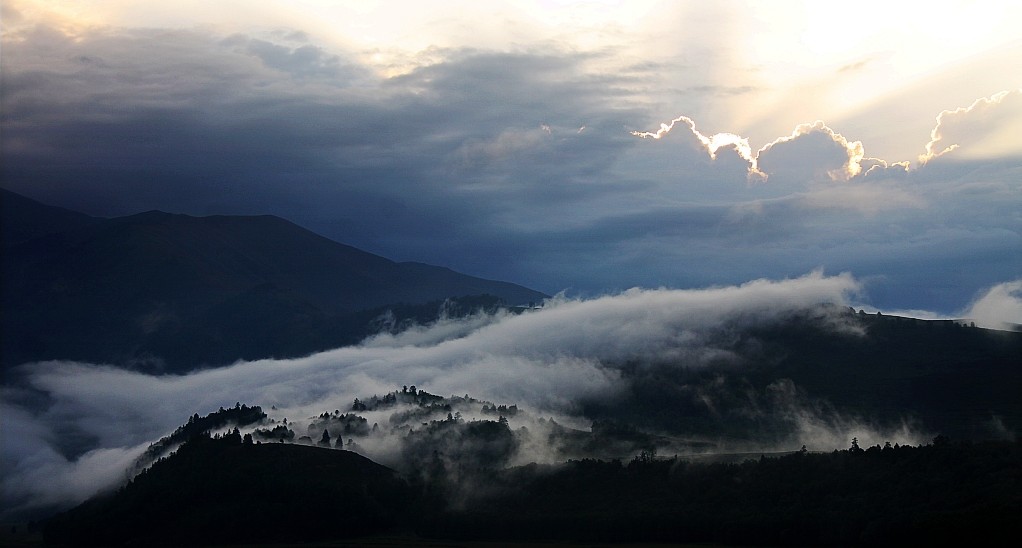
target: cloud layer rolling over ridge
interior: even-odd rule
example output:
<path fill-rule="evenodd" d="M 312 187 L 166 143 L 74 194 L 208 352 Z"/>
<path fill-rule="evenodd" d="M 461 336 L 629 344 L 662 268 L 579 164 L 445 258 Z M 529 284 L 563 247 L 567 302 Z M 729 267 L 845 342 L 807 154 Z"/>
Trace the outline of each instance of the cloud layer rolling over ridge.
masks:
<path fill-rule="evenodd" d="M 625 387 L 618 367 L 626 360 L 670 361 L 691 369 L 710 367 L 731 350 L 712 339 L 724 326 L 764 325 L 822 303 L 841 304 L 860 287 L 849 275 L 825 276 L 818 272 L 800 278 L 781 281 L 760 280 L 739 286 L 694 290 L 636 290 L 592 300 L 553 299 L 546 308 L 531 313 L 442 322 L 431 328 L 375 337 L 360 346 L 346 347 L 295 360 L 263 360 L 176 376 L 152 376 L 102 365 L 62 362 L 27 364 L 18 373 L 24 382 L 4 389 L 4 500 L 8 508 L 79 500 L 121 479 L 128 463 L 149 444 L 184 422 L 194 412 L 204 413 L 239 402 L 277 408 L 273 416 L 291 418 L 296 424 L 325 410 L 348 409 L 353 398 L 386 393 L 401 385 L 417 385 L 438 394 L 467 394 L 496 402 L 517 403 L 535 412 L 574 421 L 580 400 L 611 395 Z M 451 328 L 463 320 L 471 326 Z M 589 428 L 584 418 L 579 417 L 581 428 Z"/>
<path fill-rule="evenodd" d="M 987 327 L 1022 324 L 1022 94 L 1019 7 L 1009 2 L 953 2 L 931 7 L 862 1 L 870 25 L 838 8 L 813 2 L 458 3 L 438 12 L 429 4 L 347 3 L 232 3 L 62 2 L 11 0 L 1 3 L 0 186 L 40 201 L 104 217 L 154 210 L 192 214 L 276 214 L 338 241 L 401 261 L 419 261 L 568 296 L 552 300 L 543 311 L 442 322 L 300 359 L 258 361 L 179 376 L 149 376 L 105 365 L 59 362 L 24 364 L 3 386 L 3 506 L 14 509 L 75 502 L 117 482 L 138 452 L 191 416 L 244 401 L 298 421 L 404 385 L 522 405 L 586 428 L 579 401 L 619 394 L 627 383 L 622 361 L 666 361 L 694 369 L 739 366 L 726 329 L 765 324 L 821 303 L 913 312 L 925 317 L 968 317 Z M 852 431 L 867 443 L 862 425 L 823 420 L 800 401 L 796 386 L 771 385 L 779 407 L 802 428 L 795 435 L 844 444 Z"/>

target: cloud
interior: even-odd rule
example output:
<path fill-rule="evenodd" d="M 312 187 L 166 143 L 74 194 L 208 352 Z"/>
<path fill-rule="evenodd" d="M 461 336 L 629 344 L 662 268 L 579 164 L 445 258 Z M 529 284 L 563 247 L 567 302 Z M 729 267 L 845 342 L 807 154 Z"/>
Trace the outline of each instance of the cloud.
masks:
<path fill-rule="evenodd" d="M 703 85 L 699 86 L 692 86 L 684 89 L 681 93 L 690 94 L 722 96 L 726 97 L 728 96 L 743 95 L 755 92 L 760 90 L 755 86 L 731 86 L 709 85 Z"/>
<path fill-rule="evenodd" d="M 841 66 L 838 70 L 838 72 L 852 72 L 861 70 L 873 61 L 873 59 L 864 59 L 858 61 Z"/>
<path fill-rule="evenodd" d="M 953 110 L 944 110 L 936 116 L 936 124 L 931 132 L 930 140 L 925 146 L 926 152 L 919 156 L 919 163 L 925 163 L 953 152 L 972 158 L 989 158 L 1007 154 L 1018 155 L 1022 150 L 1019 146 L 1017 136 L 1022 127 L 1022 89 L 1002 91 L 988 97 L 979 98 L 967 107 L 959 107 Z"/>
<path fill-rule="evenodd" d="M 849 292 L 884 310 L 925 308 L 944 318 L 987 287 L 964 314 L 984 325 L 1018 320 L 1018 280 L 1021 233 L 1020 91 L 1001 92 L 972 102 L 976 86 L 1005 89 L 991 59 L 1007 67 L 1018 53 L 966 62 L 971 79 L 950 76 L 908 92 L 852 129 L 831 115 L 877 99 L 876 90 L 818 85 L 807 100 L 806 81 L 776 70 L 783 53 L 804 55 L 798 29 L 783 28 L 787 50 L 763 41 L 763 26 L 736 7 L 676 7 L 640 37 L 600 25 L 621 47 L 580 47 L 555 24 L 538 39 L 517 15 L 512 26 L 486 6 L 474 22 L 446 18 L 428 37 L 418 31 L 436 22 L 431 16 L 389 27 L 393 13 L 375 8 L 374 19 L 300 21 L 283 12 L 219 13 L 219 25 L 196 25 L 190 16 L 129 27 L 61 7 L 41 20 L 30 3 L 2 2 L 2 186 L 49 203 L 110 217 L 154 209 L 195 214 L 277 214 L 333 238 L 399 260 L 420 260 L 487 277 L 516 281 L 551 293 L 616 294 L 591 300 L 560 299 L 539 313 L 449 321 L 298 360 L 253 362 L 179 377 L 152 377 L 91 364 L 31 364 L 19 373 L 28 391 L 5 384 L 2 403 L 3 507 L 12 508 L 78 500 L 115 481 L 137 450 L 192 415 L 240 402 L 273 405 L 295 421 L 404 384 L 519 403 L 549 413 L 571 413 L 577 400 L 619 390 L 621 372 L 606 365 L 633 357 L 683 356 L 696 368 L 729 351 L 707 343 L 727 320 L 757 322 L 813 302 L 843 303 Z M 844 445 L 849 434 L 867 437 L 853 420 L 840 426 L 798 400 L 786 408 L 808 435 Z M 840 85 L 881 72 L 889 79 L 888 59 L 857 51 L 822 71 Z M 926 151 L 919 166 L 866 156 L 867 146 L 890 134 Z M 403 35 L 401 47 L 373 38 L 350 45 L 352 20 L 387 37 Z M 911 70 L 931 69 L 944 60 L 924 44 L 918 51 Z M 856 277 L 812 275 L 778 282 L 745 280 L 797 276 L 822 265 L 828 272 L 853 272 Z M 933 114 L 960 103 L 971 106 L 941 112 L 925 145 Z M 778 25 L 792 24 L 788 15 L 762 12 Z M 679 113 L 657 131 L 641 131 Z M 671 290 L 711 285 L 710 291 Z M 794 98 L 771 106 L 770 97 Z M 636 285 L 661 289 L 620 291 Z"/>
<path fill-rule="evenodd" d="M 336 84 L 349 85 L 360 79 L 368 78 L 370 72 L 352 62 L 345 62 L 339 55 L 327 53 L 322 47 L 309 44 L 296 45 L 275 43 L 269 40 L 253 38 L 239 33 L 225 38 L 221 43 L 240 53 L 258 58 L 265 67 L 283 72 L 293 77 L 303 78 L 313 76 L 328 77 Z M 308 38 L 301 31 L 283 33 L 282 39 L 289 41 L 296 40 L 300 42 Z"/>
<path fill-rule="evenodd" d="M 864 156 L 862 143 L 858 141 L 850 141 L 827 126 L 823 121 L 818 120 L 812 123 L 798 125 L 789 136 L 779 138 L 761 148 L 756 154 L 758 167 L 769 179 L 773 178 L 775 183 L 786 182 L 846 181 L 858 175 L 862 169 L 860 164 Z"/>
<path fill-rule="evenodd" d="M 92 448 L 69 459 L 59 448 L 67 442 L 60 439 L 60 425 L 48 424 L 16 405 L 0 400 L 3 427 L 0 460 L 4 463 L 0 491 L 5 511 L 0 514 L 10 520 L 20 509 L 64 507 L 82 502 L 98 492 L 124 481 L 131 464 L 141 455 L 147 444 Z"/>
<path fill-rule="evenodd" d="M 973 320 L 978 326 L 996 329 L 1016 328 L 1022 324 L 1022 279 L 996 284 L 987 290 L 960 315 L 965 318 Z"/>
<path fill-rule="evenodd" d="M 412 238 L 458 241 L 449 218 L 484 227 L 486 217 L 506 210 L 586 198 L 609 190 L 600 175 L 629 142 L 622 127 L 630 109 L 608 107 L 628 91 L 628 78 L 592 75 L 586 67 L 595 56 L 564 52 L 543 54 L 437 50 L 437 61 L 395 78 L 381 78 L 351 61 L 351 52 L 327 52 L 322 46 L 295 43 L 277 33 L 222 37 L 199 30 L 166 31 L 130 29 L 85 32 L 74 39 L 41 26 L 20 41 L 5 44 L 4 91 L 5 185 L 43 200 L 101 215 L 121 215 L 149 209 L 210 213 L 274 213 L 306 223 L 348 228 L 350 232 L 329 234 L 356 245 L 392 233 L 410 249 L 422 247 Z M 562 133 L 538 148 L 536 131 L 543 123 Z M 580 135 L 576 130 L 582 122 L 589 129 Z"/>
<path fill-rule="evenodd" d="M 822 303 L 843 304 L 860 286 L 850 275 L 827 276 L 814 272 L 799 278 L 776 281 L 758 280 L 737 286 L 692 290 L 634 290 L 590 300 L 555 298 L 539 311 L 468 320 L 464 326 L 449 320 L 433 328 L 376 337 L 359 346 L 341 348 L 295 360 L 263 360 L 176 376 L 153 376 L 106 366 L 64 362 L 30 363 L 14 373 L 20 389 L 7 388 L 3 395 L 3 507 L 23 510 L 55 502 L 73 503 L 122 479 L 128 463 L 149 443 L 170 432 L 195 412 L 203 414 L 239 401 L 271 408 L 278 419 L 286 417 L 301 431 L 307 419 L 327 410 L 348 408 L 353 398 L 386 393 L 402 385 L 415 385 L 440 394 L 462 394 L 525 406 L 530 412 L 571 418 L 581 401 L 606 397 L 624 388 L 621 369 L 625 362 L 679 360 L 693 370 L 710 367 L 729 350 L 716 336 L 723 330 L 773 322 Z"/>
<path fill-rule="evenodd" d="M 687 133 L 694 137 L 698 147 L 702 149 L 711 160 L 716 160 L 718 152 L 722 149 L 732 151 L 748 164 L 749 177 L 753 177 L 761 173 L 757 170 L 757 160 L 753 155 L 748 140 L 732 133 L 718 133 L 708 136 L 696 129 L 695 121 L 687 116 L 680 116 L 667 123 L 661 123 L 660 128 L 654 132 L 631 131 L 632 135 L 645 139 L 653 139 L 658 140 L 663 138 L 673 130 L 675 125 L 680 123 L 687 127 Z"/>
<path fill-rule="evenodd" d="M 877 184 L 869 184 L 861 183 L 852 185 L 832 186 L 820 187 L 800 196 L 801 203 L 808 208 L 853 210 L 869 217 L 875 216 L 880 212 L 890 210 L 900 210 L 906 208 L 923 208 L 926 204 L 922 198 L 903 189 Z"/>
<path fill-rule="evenodd" d="M 910 166 L 910 162 L 888 162 L 882 159 L 876 158 L 863 158 L 860 162 L 861 173 L 863 178 L 870 179 L 878 179 L 882 178 L 895 179 L 901 179 L 908 173 Z"/>
<path fill-rule="evenodd" d="M 1018 261 L 1008 242 L 1019 242 L 1018 216 L 1012 209 L 1022 206 L 1022 190 L 1018 177 L 1022 167 L 1018 154 L 980 161 L 949 157 L 919 166 L 865 156 L 865 146 L 820 122 L 799 125 L 789 136 L 773 140 L 756 154 L 754 167 L 768 180 L 736 185 L 732 174 L 723 170 L 719 161 L 725 149 L 718 149 L 716 159 L 710 161 L 706 136 L 696 129 L 694 118 L 683 116 L 653 132 L 641 132 L 640 148 L 649 151 L 641 160 L 647 174 L 665 182 L 656 190 L 673 204 L 649 208 L 648 223 L 635 222 L 619 234 L 633 234 L 630 247 L 616 246 L 614 265 L 644 284 L 656 284 L 670 278 L 669 264 L 684 264 L 686 276 L 695 283 L 709 283 L 741 270 L 752 276 L 755 263 L 759 275 L 789 275 L 782 267 L 785 262 L 803 269 L 824 264 L 828 269 L 847 270 L 877 282 L 869 290 L 875 307 L 904 309 L 924 308 L 951 315 L 975 290 L 1016 274 Z M 620 217 L 608 216 L 588 229 L 612 233 Z M 641 172 L 637 161 L 628 164 L 629 173 Z M 991 120 L 991 132 L 1002 126 Z M 967 270 L 953 265 L 972 264 Z M 642 220 L 640 212 L 629 217 Z M 620 264 L 634 255 L 634 262 Z"/>
<path fill-rule="evenodd" d="M 906 162 L 889 163 L 881 158 L 865 157 L 862 143 L 858 141 L 851 142 L 821 121 L 798 125 L 789 136 L 781 137 L 769 143 L 754 153 L 747 138 L 727 132 L 707 136 L 698 130 L 693 118 L 680 116 L 663 124 L 655 132 L 631 131 L 632 135 L 644 139 L 663 140 L 679 123 L 688 129 L 680 132 L 688 147 L 702 151 L 713 161 L 714 168 L 721 172 L 725 171 L 721 155 L 732 154 L 742 161 L 749 182 L 755 184 L 772 179 L 770 186 L 757 186 L 759 191 L 790 192 L 792 188 L 822 182 L 845 182 L 862 177 L 892 179 L 900 178 L 907 173 L 909 166 Z M 903 203 L 906 201 L 895 196 L 894 203 Z"/>
<path fill-rule="evenodd" d="M 421 51 L 395 75 L 367 60 L 373 53 L 326 41 L 310 28 L 179 27 L 172 29 L 52 24 L 32 20 L 3 35 L 3 187 L 51 204 L 109 217 L 154 209 L 193 214 L 277 214 L 331 238 L 394 259 L 440 264 L 474 275 L 517 282 L 551 294 L 565 289 L 591 295 L 636 286 L 691 287 L 795 275 L 818 266 L 888 281 L 890 292 L 877 292 L 877 307 L 953 311 L 979 288 L 1014 276 L 1019 268 L 1003 260 L 1019 234 L 1010 209 L 1018 204 L 1019 154 L 979 162 L 959 154 L 975 144 L 916 168 L 865 155 L 866 144 L 821 122 L 797 125 L 788 136 L 750 136 L 756 127 L 727 126 L 720 101 L 739 101 L 752 110 L 768 91 L 755 79 L 723 79 L 712 70 L 685 69 L 684 99 L 662 100 L 656 76 L 679 62 L 622 58 L 620 50 L 567 47 L 557 41 L 496 49 L 436 46 Z M 996 116 L 975 119 L 992 124 L 980 149 L 990 153 L 1012 125 Z M 681 105 L 687 110 L 656 131 L 658 113 Z M 951 136 L 955 117 L 947 114 L 941 128 Z M 951 272 L 957 260 L 973 266 L 959 275 Z M 996 105 L 1003 114 L 1017 93 Z"/>
<path fill-rule="evenodd" d="M 880 427 L 849 417 L 842 416 L 829 407 L 826 402 L 810 401 L 806 397 L 790 379 L 780 379 L 768 385 L 767 390 L 773 405 L 769 410 L 794 426 L 794 432 L 779 447 L 792 447 L 803 444 L 816 450 L 834 448 L 846 448 L 852 438 L 857 438 L 861 448 L 890 442 L 915 445 L 927 443 L 933 437 L 904 422 L 892 426 Z"/>

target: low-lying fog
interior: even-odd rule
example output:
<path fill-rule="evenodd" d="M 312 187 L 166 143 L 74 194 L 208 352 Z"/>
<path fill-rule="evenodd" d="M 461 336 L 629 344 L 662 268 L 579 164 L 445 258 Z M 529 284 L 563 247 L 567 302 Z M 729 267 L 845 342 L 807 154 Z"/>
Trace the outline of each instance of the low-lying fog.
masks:
<path fill-rule="evenodd" d="M 524 412 L 509 419 L 511 428 L 542 429 L 541 418 L 555 418 L 559 424 L 587 430 L 591 422 L 579 413 L 579 401 L 612 397 L 628 384 L 619 366 L 627 361 L 670 363 L 683 368 L 709 368 L 725 362 L 730 349 L 720 343 L 719 331 L 767 323 L 807 309 L 838 310 L 862 289 L 851 275 L 828 276 L 816 271 L 801 278 L 778 281 L 758 280 L 739 286 L 691 290 L 638 290 L 587 300 L 552 298 L 543 308 L 519 314 L 481 315 L 374 337 L 357 346 L 335 349 L 299 359 L 254 361 L 180 375 L 154 376 L 103 365 L 68 362 L 46 362 L 23 365 L 10 374 L 2 395 L 3 438 L 2 506 L 10 517 L 28 509 L 73 504 L 124 480 L 130 465 L 149 445 L 188 420 L 194 412 L 202 415 L 239 402 L 261 406 L 273 419 L 287 418 L 297 435 L 305 435 L 313 417 L 334 410 L 349 411 L 354 397 L 364 398 L 412 385 L 442 396 L 465 395 L 499 404 L 517 404 Z M 927 438 L 906 428 L 878 432 L 853 420 L 818 416 L 782 383 L 777 386 L 778 404 L 771 412 L 788 414 L 798 426 L 785 448 L 797 448 L 802 443 L 821 450 L 847 447 L 852 435 L 864 446 L 882 442 L 919 443 Z M 553 459 L 541 442 L 522 445 L 514 463 Z M 386 463 L 395 441 L 382 439 L 364 446 L 366 455 Z M 831 312 L 829 329 L 855 331 Z M 370 424 L 386 420 L 367 412 Z M 472 416 L 466 408 L 464 419 L 495 417 Z"/>

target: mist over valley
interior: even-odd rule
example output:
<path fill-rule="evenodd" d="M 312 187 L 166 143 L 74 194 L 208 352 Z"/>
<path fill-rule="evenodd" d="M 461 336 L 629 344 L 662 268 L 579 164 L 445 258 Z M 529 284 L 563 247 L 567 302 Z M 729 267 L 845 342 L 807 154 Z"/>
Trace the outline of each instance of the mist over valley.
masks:
<path fill-rule="evenodd" d="M 933 3 L 761 1 L 280 1 L 2 0 L 0 18 L 0 545 L 529 545 L 1014 545 L 1022 529 L 1022 91 L 1021 3 L 990 0 Z"/>
<path fill-rule="evenodd" d="M 432 267 L 415 267 L 463 282 L 441 302 L 427 275 L 418 304 L 405 304 L 411 286 L 379 300 L 353 315 L 352 345 L 279 360 L 266 346 L 261 317 L 243 311 L 266 310 L 278 318 L 289 312 L 275 291 L 261 291 L 255 268 L 230 270 L 242 260 L 224 254 L 242 249 L 249 264 L 269 264 L 284 247 L 252 248 L 240 235 L 254 229 L 257 243 L 304 231 L 279 220 L 259 218 L 175 218 L 160 213 L 122 219 L 98 220 L 11 244 L 4 270 L 16 292 L 5 289 L 5 310 L 55 310 L 50 292 L 23 287 L 75 287 L 146 288 L 150 300 L 134 295 L 106 318 L 140 318 L 161 310 L 187 310 L 192 292 L 243 299 L 248 306 L 235 317 L 244 322 L 239 330 L 217 329 L 218 345 L 187 329 L 149 330 L 150 341 L 160 336 L 198 352 L 256 352 L 254 361 L 240 353 L 213 367 L 214 360 L 164 360 L 148 342 L 145 361 L 109 341 L 138 341 L 122 331 L 87 346 L 64 345 L 63 328 L 48 334 L 54 359 L 11 364 L 5 351 L 4 412 L 6 433 L 3 490 L 6 519 L 35 519 L 122 487 L 125 481 L 153 466 L 186 466 L 176 452 L 197 438 L 245 437 L 245 443 L 305 445 L 318 451 L 350 451 L 390 468 L 396 476 L 442 498 L 446 520 L 479 501 L 504 496 L 479 486 L 502 483 L 488 474 L 528 474 L 534 465 L 557 467 L 566 462 L 738 462 L 752 455 L 847 449 L 853 438 L 860 447 L 927 445 L 938 435 L 957 440 L 1014 440 L 1021 423 L 1022 331 L 984 329 L 964 320 L 924 320 L 856 310 L 850 303 L 863 284 L 850 275 L 813 272 L 798 278 L 692 290 L 636 289 L 596 298 L 545 297 L 520 287 L 471 278 Z M 104 241 L 141 226 L 147 230 L 138 250 L 120 243 L 119 261 L 138 273 L 154 242 L 190 249 L 211 245 L 209 223 L 234 239 L 206 254 L 192 252 L 173 279 L 191 282 L 186 289 L 93 276 L 79 260 Z M 73 319 L 100 304 L 88 300 L 104 292 L 61 290 L 60 311 Z M 350 280 L 367 266 L 350 258 L 328 270 L 337 280 Z M 5 345 L 24 339 L 29 322 L 5 322 Z M 506 289 L 505 298 L 536 299 L 523 304 L 475 292 L 478 287 Z M 393 268 L 394 263 L 344 247 L 347 254 Z M 393 521 L 386 525 L 349 528 L 351 535 L 391 528 Z M 208 272 L 213 257 L 220 268 L 207 278 L 185 275 L 191 271 Z M 90 518 L 68 517 L 70 524 L 113 519 L 101 513 Z M 108 364 L 89 363 L 80 359 L 107 351 Z M 307 247 L 300 261 L 316 264 L 319 254 Z M 49 265 L 49 279 L 38 273 L 41 264 Z M 336 247 L 322 240 L 329 255 Z"/>

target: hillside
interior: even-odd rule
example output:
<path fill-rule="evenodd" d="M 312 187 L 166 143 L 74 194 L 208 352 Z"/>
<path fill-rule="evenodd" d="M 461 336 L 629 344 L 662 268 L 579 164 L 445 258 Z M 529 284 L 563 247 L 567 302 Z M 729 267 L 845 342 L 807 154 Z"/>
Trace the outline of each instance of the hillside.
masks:
<path fill-rule="evenodd" d="M 765 443 L 782 441 L 806 424 L 807 417 L 833 424 L 861 424 L 894 431 L 904 426 L 933 435 L 943 433 L 958 439 L 985 439 L 1010 437 L 1022 427 L 1022 333 L 977 328 L 949 320 L 927 320 L 858 313 L 846 309 L 834 315 L 850 328 L 836 331 L 812 313 L 753 328 L 723 331 L 721 341 L 709 341 L 729 350 L 726 363 L 710 368 L 687 367 L 683 361 L 627 362 L 619 365 L 628 390 L 612 399 L 591 398 L 582 405 L 583 414 L 595 420 L 623 421 L 657 431 L 712 438 L 753 439 Z"/>
<path fill-rule="evenodd" d="M 488 307 L 501 303 L 512 306 L 542 300 L 546 295 L 514 284 L 475 278 L 445 268 L 416 263 L 398 263 L 322 237 L 282 219 L 270 216 L 226 216 L 194 217 L 153 211 L 126 217 L 102 220 L 70 216 L 61 231 L 45 233 L 25 222 L 13 232 L 34 237 L 7 245 L 3 249 L 2 283 L 3 331 L 2 362 L 5 367 L 28 361 L 46 359 L 88 360 L 158 370 L 180 371 L 203 365 L 220 365 L 241 359 L 292 357 L 358 341 L 367 334 L 366 310 L 379 314 L 392 307 L 431 303 L 435 312 L 446 299 L 486 295 Z M 14 225 L 32 216 L 17 212 L 40 209 L 10 193 L 5 194 L 5 224 Z"/>
<path fill-rule="evenodd" d="M 464 469 L 458 474 L 415 475 L 407 480 L 353 452 L 280 443 L 252 443 L 234 431 L 223 436 L 197 436 L 116 492 L 98 497 L 41 524 L 48 543 L 86 545 L 186 545 L 340 541 L 361 536 L 395 535 L 410 544 L 441 538 L 456 545 L 466 542 L 703 542 L 746 545 L 881 545 L 913 543 L 1004 544 L 1021 533 L 1018 521 L 1022 446 L 1018 442 L 952 443 L 942 437 L 925 446 L 878 446 L 825 453 L 794 452 L 785 456 L 706 464 L 644 453 L 628 462 L 586 459 L 551 465 Z"/>
<path fill-rule="evenodd" d="M 183 545 L 226 544 L 249 542 L 281 542 L 355 536 L 396 527 L 412 497 L 407 483 L 390 470 L 350 451 L 332 451 L 299 445 L 272 443 L 258 444 L 196 436 L 171 457 L 160 461 L 118 492 L 94 498 L 71 512 L 57 516 L 47 525 L 47 542 L 100 545 L 143 544 Z"/>
<path fill-rule="evenodd" d="M 916 543 L 950 539 L 957 543 L 1002 543 L 1018 534 L 1022 446 L 1012 435 L 1022 422 L 1018 398 L 1022 333 L 989 331 L 949 321 L 925 321 L 845 311 L 826 314 L 858 329 L 841 333 L 822 327 L 813 312 L 731 335 L 743 369 L 694 370 L 671 363 L 621 364 L 623 389 L 614 397 L 581 401 L 578 419 L 592 419 L 589 429 L 567 426 L 512 402 L 492 402 L 465 396 L 439 396 L 410 385 L 382 395 L 363 395 L 348 406 L 289 421 L 277 411 L 241 405 L 188 419 L 187 423 L 154 444 L 137 460 L 135 470 L 152 467 L 116 493 L 100 496 L 43 524 L 49 541 L 114 544 L 340 541 L 361 535 L 395 534 L 410 544 L 424 541 L 705 542 L 747 545 L 835 545 Z M 818 452 L 812 437 L 799 437 L 805 419 L 819 429 L 848 434 L 842 451 Z M 937 434 L 930 445 L 915 446 L 876 436 L 907 420 L 915 430 Z M 874 441 L 863 445 L 846 429 L 853 422 L 870 425 Z"/>
<path fill-rule="evenodd" d="M 29 240 L 46 234 L 79 228 L 101 221 L 101 219 L 62 208 L 46 205 L 2 188 L 0 188 L 0 241 L 5 246 Z"/>

